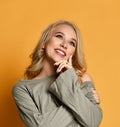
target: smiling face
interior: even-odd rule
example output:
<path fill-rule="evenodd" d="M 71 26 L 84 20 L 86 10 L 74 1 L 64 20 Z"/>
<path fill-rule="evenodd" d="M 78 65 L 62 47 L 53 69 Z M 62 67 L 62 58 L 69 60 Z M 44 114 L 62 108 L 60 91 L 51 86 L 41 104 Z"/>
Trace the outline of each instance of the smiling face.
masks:
<path fill-rule="evenodd" d="M 56 62 L 63 59 L 68 60 L 70 56 L 74 54 L 76 49 L 77 41 L 76 41 L 77 39 L 76 34 L 74 30 L 71 26 L 63 24 L 56 26 L 52 32 L 51 38 L 49 40 L 45 45 L 46 58 L 49 58 L 47 59 L 54 61 L 52 62 Z"/>

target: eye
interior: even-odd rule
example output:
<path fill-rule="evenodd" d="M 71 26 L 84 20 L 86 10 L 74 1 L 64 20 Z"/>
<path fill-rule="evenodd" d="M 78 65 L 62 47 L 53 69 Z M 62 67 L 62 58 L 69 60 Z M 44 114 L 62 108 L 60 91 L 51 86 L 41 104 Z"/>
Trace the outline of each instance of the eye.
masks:
<path fill-rule="evenodd" d="M 70 40 L 69 44 L 74 47 L 75 47 L 75 42 L 71 41 Z"/>
<path fill-rule="evenodd" d="M 63 37 L 63 36 L 59 34 L 57 35 L 56 36 L 56 37 L 62 39 Z"/>

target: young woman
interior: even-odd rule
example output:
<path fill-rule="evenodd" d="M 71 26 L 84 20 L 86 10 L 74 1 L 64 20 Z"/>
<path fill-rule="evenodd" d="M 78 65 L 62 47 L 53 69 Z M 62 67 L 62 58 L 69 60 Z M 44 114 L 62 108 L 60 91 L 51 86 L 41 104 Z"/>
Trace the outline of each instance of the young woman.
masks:
<path fill-rule="evenodd" d="M 91 77 L 86 72 L 87 69 L 82 49 L 82 45 L 81 38 L 79 30 L 73 23 L 66 21 L 58 21 L 49 26 L 43 33 L 40 39 L 31 56 L 31 63 L 26 70 L 25 75 L 28 79 L 22 79 L 14 86 L 13 91 L 13 95 L 19 111 L 21 117 L 27 127 L 98 127 L 101 121 L 102 117 L 102 111 L 99 105 L 100 100 L 95 88 L 94 84 Z"/>

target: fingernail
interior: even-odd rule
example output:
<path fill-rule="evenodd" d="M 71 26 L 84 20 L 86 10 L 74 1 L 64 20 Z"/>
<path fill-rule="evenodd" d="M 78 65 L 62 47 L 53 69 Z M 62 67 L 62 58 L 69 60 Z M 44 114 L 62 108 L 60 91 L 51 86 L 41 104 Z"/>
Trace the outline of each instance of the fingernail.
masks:
<path fill-rule="evenodd" d="M 59 68 L 55 71 L 58 73 L 59 73 Z"/>
<path fill-rule="evenodd" d="M 55 62 L 54 65 L 57 65 L 57 62 Z"/>

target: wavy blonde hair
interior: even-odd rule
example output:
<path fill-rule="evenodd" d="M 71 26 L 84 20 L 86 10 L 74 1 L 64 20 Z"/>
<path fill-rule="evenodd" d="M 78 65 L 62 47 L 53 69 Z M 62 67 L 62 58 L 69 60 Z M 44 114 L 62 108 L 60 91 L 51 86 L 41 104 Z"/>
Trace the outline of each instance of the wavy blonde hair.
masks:
<path fill-rule="evenodd" d="M 42 48 L 44 44 L 48 42 L 51 37 L 53 30 L 59 25 L 67 25 L 71 26 L 74 30 L 76 34 L 77 40 L 77 44 L 75 52 L 73 58 L 73 63 L 72 61 L 73 66 L 76 71 L 76 73 L 80 76 L 82 76 L 83 73 L 86 72 L 87 68 L 86 63 L 84 56 L 83 50 L 82 43 L 81 35 L 79 29 L 74 23 L 67 21 L 59 20 L 61 21 L 58 21 L 48 26 L 43 32 L 39 41 L 35 48 L 30 56 L 31 60 L 31 63 L 27 68 L 25 72 L 25 77 L 28 77 L 26 78 L 31 79 L 35 77 L 40 74 L 41 71 L 43 67 L 43 62 L 45 57 L 45 53 L 43 48 Z"/>

